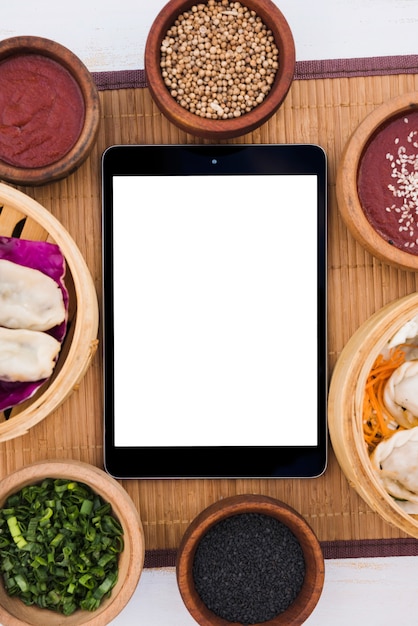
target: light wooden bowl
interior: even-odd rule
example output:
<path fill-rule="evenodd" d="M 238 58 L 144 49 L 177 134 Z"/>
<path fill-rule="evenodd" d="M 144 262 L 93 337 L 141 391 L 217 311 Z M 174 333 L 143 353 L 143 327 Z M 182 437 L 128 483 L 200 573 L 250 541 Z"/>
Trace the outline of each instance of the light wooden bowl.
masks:
<path fill-rule="evenodd" d="M 271 620 L 262 623 L 266 626 L 284 626 L 290 624 L 297 626 L 303 623 L 313 611 L 318 602 L 322 592 L 324 581 L 324 560 L 320 545 L 314 533 L 303 517 L 296 511 L 283 502 L 267 496 L 250 494 L 234 496 L 216 502 L 200 513 L 191 523 L 183 536 L 178 552 L 176 572 L 179 590 L 186 608 L 200 626 L 227 626 L 230 622 L 214 614 L 202 601 L 195 588 L 193 577 L 193 564 L 196 551 L 200 541 L 210 528 L 228 517 L 245 513 L 257 513 L 273 517 L 281 522 L 291 530 L 302 547 L 305 563 L 305 578 L 299 594 L 291 605 L 284 611 Z"/>
<path fill-rule="evenodd" d="M 279 64 L 274 83 L 265 100 L 251 111 L 233 119 L 205 119 L 187 110 L 172 97 L 165 84 L 161 73 L 160 62 L 160 50 L 162 41 L 177 17 L 185 11 L 198 3 L 196 0 L 170 0 L 159 13 L 152 25 L 147 39 L 145 51 L 145 69 L 149 90 L 155 102 L 163 114 L 174 124 L 181 129 L 196 136 L 215 140 L 233 138 L 250 132 L 265 123 L 277 110 L 285 98 L 293 80 L 295 65 L 295 48 L 292 32 L 283 14 L 271 0 L 243 0 L 242 4 L 255 12 L 272 32 L 279 51 Z M 204 5 L 208 0 L 203 0 Z"/>
<path fill-rule="evenodd" d="M 358 174 L 362 158 L 367 147 L 387 124 L 399 116 L 407 116 L 409 112 L 418 111 L 418 93 L 409 93 L 394 98 L 382 104 L 369 114 L 357 128 L 346 143 L 337 172 L 336 189 L 338 206 L 342 217 L 354 238 L 369 252 L 379 259 L 400 269 L 418 271 L 418 254 L 410 253 L 389 243 L 389 239 L 376 231 L 366 216 L 359 197 L 358 186 Z M 418 229 L 415 236 L 418 237 Z"/>
<path fill-rule="evenodd" d="M 372 469 L 362 430 L 362 409 L 366 379 L 377 357 L 387 343 L 404 324 L 418 314 L 418 294 L 414 293 L 389 304 L 372 315 L 353 335 L 344 347 L 334 369 L 330 385 L 328 404 L 328 419 L 331 442 L 338 461 L 349 483 L 370 507 L 373 511 L 377 513 L 387 522 L 414 537 L 418 537 L 418 521 L 401 509 L 382 487 Z"/>
<path fill-rule="evenodd" d="M 78 610 L 68 617 L 34 606 L 27 606 L 18 598 L 9 596 L 0 581 L 0 623 L 6 626 L 85 626 L 106 626 L 116 617 L 129 601 L 137 586 L 143 568 L 145 549 L 143 529 L 138 512 L 128 494 L 116 481 L 103 471 L 91 465 L 77 461 L 67 461 L 52 460 L 33 464 L 17 471 L 0 481 L 0 508 L 9 496 L 26 486 L 40 482 L 46 478 L 72 479 L 85 484 L 112 506 L 112 512 L 121 524 L 124 532 L 124 549 L 120 556 L 118 581 L 112 591 L 110 597 L 104 600 L 97 610 L 93 612 Z"/>
<path fill-rule="evenodd" d="M 65 282 L 69 295 L 68 328 L 52 377 L 39 389 L 33 397 L 9 410 L 0 413 L 0 442 L 23 435 L 33 426 L 42 420 L 62 403 L 78 385 L 90 364 L 98 345 L 98 329 L 99 317 L 97 296 L 92 278 L 82 254 L 69 234 L 55 217 L 37 202 L 25 194 L 5 184 L 0 183 L 0 236 L 17 237 L 24 239 L 51 242 L 59 246 L 66 261 L 66 271 Z"/>
<path fill-rule="evenodd" d="M 100 103 L 97 89 L 91 74 L 79 58 L 72 52 L 57 42 L 42 37 L 32 36 L 17 36 L 0 41 L 0 63 L 17 55 L 40 55 L 57 63 L 66 70 L 74 78 L 80 89 L 85 105 L 84 122 L 79 136 L 72 148 L 55 161 L 43 166 L 35 167 L 26 167 L 14 165 L 0 159 L 0 180 L 21 185 L 39 185 L 51 182 L 67 176 L 77 169 L 87 158 L 96 140 L 98 132 L 100 119 Z M 21 132 L 25 132 L 24 126 Z"/>

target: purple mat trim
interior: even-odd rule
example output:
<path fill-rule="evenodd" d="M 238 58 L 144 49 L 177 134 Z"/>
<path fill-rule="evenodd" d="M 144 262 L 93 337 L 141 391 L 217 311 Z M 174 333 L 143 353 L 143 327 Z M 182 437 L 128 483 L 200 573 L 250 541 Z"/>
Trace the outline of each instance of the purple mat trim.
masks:
<path fill-rule="evenodd" d="M 327 541 L 321 542 L 323 553 L 325 559 L 363 558 L 384 557 L 418 556 L 418 540 L 411 538 L 399 539 L 362 540 L 352 541 Z M 154 550 L 146 551 L 145 558 L 145 568 L 175 567 L 177 551 L 173 549 L 171 550 Z"/>
<path fill-rule="evenodd" d="M 410 538 L 404 539 L 384 539 L 368 540 L 346 541 L 328 541 L 321 542 L 321 545 L 325 559 L 362 558 L 401 556 L 418 556 L 418 540 Z"/>
<path fill-rule="evenodd" d="M 147 568 L 175 567 L 177 551 L 173 549 L 171 550 L 150 550 L 145 552 L 145 562 L 144 567 Z"/>
<path fill-rule="evenodd" d="M 296 62 L 294 80 L 367 76 L 405 74 L 413 74 L 418 73 L 418 55 L 411 55 L 407 56 L 373 57 L 365 58 L 301 61 Z M 147 83 L 144 69 L 126 70 L 108 72 L 93 72 L 92 74 L 99 91 L 115 89 L 146 88 Z"/>
<path fill-rule="evenodd" d="M 411 74 L 418 73 L 418 55 L 411 55 L 407 56 L 374 57 L 364 58 L 341 59 L 310 61 L 300 61 L 296 63 L 295 74 L 295 79 L 309 79 L 332 78 L 385 75 L 406 74 Z"/>
<path fill-rule="evenodd" d="M 145 70 L 126 70 L 107 72 L 92 72 L 92 76 L 99 91 L 118 89 L 145 88 L 147 85 L 145 77 Z"/>

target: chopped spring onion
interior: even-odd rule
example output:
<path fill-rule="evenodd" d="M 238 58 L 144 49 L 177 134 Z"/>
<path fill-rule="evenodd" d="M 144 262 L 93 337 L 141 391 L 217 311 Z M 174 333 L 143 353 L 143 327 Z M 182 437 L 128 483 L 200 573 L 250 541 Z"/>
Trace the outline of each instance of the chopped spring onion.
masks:
<path fill-rule="evenodd" d="M 18 596 L 27 605 L 34 605 L 68 615 L 79 609 L 94 611 L 99 607 L 103 599 L 109 596 L 118 579 L 118 558 L 124 547 L 122 527 L 112 514 L 110 505 L 83 483 L 61 479 L 47 478 L 42 483 L 24 487 L 21 491 L 9 497 L 0 512 L 0 570 L 6 590 L 10 596 Z"/>

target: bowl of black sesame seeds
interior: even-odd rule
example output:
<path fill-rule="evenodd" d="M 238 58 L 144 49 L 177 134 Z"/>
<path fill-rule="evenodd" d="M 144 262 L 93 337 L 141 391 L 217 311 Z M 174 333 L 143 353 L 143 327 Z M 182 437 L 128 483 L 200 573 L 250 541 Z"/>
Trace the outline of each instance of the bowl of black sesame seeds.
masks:
<path fill-rule="evenodd" d="M 225 626 L 229 623 L 238 625 L 263 624 L 267 626 L 302 625 L 316 607 L 322 592 L 324 581 L 324 559 L 318 539 L 305 519 L 295 510 L 279 500 L 264 495 L 237 495 L 215 502 L 197 516 L 186 530 L 179 547 L 176 566 L 178 588 L 186 608 L 200 626 Z"/>
<path fill-rule="evenodd" d="M 161 111 L 173 124 L 190 134 L 209 139 L 228 139 L 249 133 L 263 124 L 276 112 L 287 95 L 294 77 L 295 61 L 295 47 L 292 33 L 286 18 L 271 0 L 245 0 L 241 3 L 233 0 L 203 0 L 199 4 L 194 0 L 170 0 L 157 15 L 148 34 L 145 50 L 145 69 L 148 87 L 154 101 Z"/>

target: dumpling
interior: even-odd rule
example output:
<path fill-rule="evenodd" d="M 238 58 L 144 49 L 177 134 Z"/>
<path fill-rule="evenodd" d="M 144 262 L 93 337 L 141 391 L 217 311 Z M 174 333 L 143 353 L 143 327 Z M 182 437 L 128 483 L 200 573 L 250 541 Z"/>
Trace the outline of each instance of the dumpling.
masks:
<path fill-rule="evenodd" d="M 392 338 L 389 342 L 388 347 L 391 348 L 407 342 L 408 340 L 416 338 L 418 335 L 418 314 L 416 316 L 403 325 L 398 331 Z"/>
<path fill-rule="evenodd" d="M 51 376 L 61 345 L 58 341 L 47 333 L 23 329 L 9 329 L 0 327 L 0 379 L 6 381 L 22 382 L 29 381 L 36 381 L 48 378 Z"/>
<path fill-rule="evenodd" d="M 371 456 L 371 462 L 374 469 L 385 490 L 394 498 L 398 500 L 399 506 L 408 513 L 418 513 L 418 426 L 410 429 L 398 431 L 388 439 L 384 440 L 377 445 Z"/>
<path fill-rule="evenodd" d="M 410 428 L 418 425 L 418 360 L 412 360 L 404 363 L 394 371 L 385 386 L 383 397 L 385 406 L 388 411 L 399 424 L 405 428 Z"/>
<path fill-rule="evenodd" d="M 14 329 L 21 328 L 40 331 L 44 331 L 50 329 L 64 321 L 66 313 L 62 292 L 58 284 L 51 278 L 42 272 L 4 259 L 0 259 L 0 325 Z"/>

